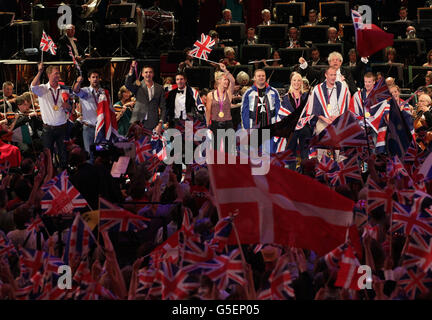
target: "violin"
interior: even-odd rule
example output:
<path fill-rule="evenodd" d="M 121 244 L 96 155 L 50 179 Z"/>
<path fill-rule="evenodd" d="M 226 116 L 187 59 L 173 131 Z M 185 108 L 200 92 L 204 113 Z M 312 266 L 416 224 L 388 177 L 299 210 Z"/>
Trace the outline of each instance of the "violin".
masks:
<path fill-rule="evenodd" d="M 427 131 L 426 128 L 428 128 L 425 117 L 424 118 L 423 113 L 422 111 L 418 111 L 414 120 L 413 125 L 415 130 L 415 134 L 416 140 L 421 149 L 424 151 L 432 140 L 432 131 Z"/>

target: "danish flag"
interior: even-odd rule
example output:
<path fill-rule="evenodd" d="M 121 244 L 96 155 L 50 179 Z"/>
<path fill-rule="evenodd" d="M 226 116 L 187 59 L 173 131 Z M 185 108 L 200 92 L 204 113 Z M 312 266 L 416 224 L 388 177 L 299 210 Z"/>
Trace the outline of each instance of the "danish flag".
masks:
<path fill-rule="evenodd" d="M 208 54 L 212 51 L 212 47 L 215 45 L 215 41 L 209 36 L 207 35 L 201 34 L 201 41 L 197 40 L 194 44 L 194 49 L 191 50 L 189 54 L 190 55 L 199 59 L 208 60 Z"/>

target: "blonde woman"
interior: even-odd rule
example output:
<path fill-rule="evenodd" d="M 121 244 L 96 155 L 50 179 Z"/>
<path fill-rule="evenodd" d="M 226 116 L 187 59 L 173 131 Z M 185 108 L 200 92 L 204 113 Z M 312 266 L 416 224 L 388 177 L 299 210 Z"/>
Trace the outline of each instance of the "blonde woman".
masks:
<path fill-rule="evenodd" d="M 206 120 L 208 127 L 212 130 L 215 137 L 217 138 L 217 129 L 226 129 L 233 128 L 233 125 L 231 113 L 231 103 L 233 96 L 235 82 L 234 78 L 223 63 L 219 63 L 220 71 L 215 72 L 215 89 L 210 92 L 207 96 L 206 111 Z M 218 142 L 218 151 L 220 146 Z"/>
<path fill-rule="evenodd" d="M 308 92 L 305 92 L 303 85 L 303 77 L 297 72 L 293 72 L 290 77 L 290 86 L 287 94 L 282 97 L 282 101 L 278 116 L 279 120 L 290 114 L 299 108 L 303 109 L 308 101 Z M 300 154 L 302 159 L 307 159 L 308 157 L 307 138 L 311 137 L 312 131 L 309 125 L 305 125 L 301 130 L 296 130 L 290 144 L 286 146 L 286 138 L 280 138 L 278 142 L 278 152 L 284 151 L 287 147 L 292 150 L 296 150 L 300 147 Z"/>

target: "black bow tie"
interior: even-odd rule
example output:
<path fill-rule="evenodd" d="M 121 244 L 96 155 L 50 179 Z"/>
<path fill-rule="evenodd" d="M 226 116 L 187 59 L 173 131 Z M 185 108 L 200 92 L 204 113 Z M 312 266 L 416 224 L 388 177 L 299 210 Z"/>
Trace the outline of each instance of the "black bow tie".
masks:
<path fill-rule="evenodd" d="M 184 92 L 184 90 L 177 90 L 178 93 L 183 94 Z"/>

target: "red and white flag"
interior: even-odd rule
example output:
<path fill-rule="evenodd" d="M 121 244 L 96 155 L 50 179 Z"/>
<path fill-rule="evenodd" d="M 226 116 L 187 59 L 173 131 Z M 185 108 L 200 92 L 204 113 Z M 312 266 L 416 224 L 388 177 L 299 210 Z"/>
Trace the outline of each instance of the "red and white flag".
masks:
<path fill-rule="evenodd" d="M 360 264 L 354 253 L 353 247 L 348 246 L 344 253 L 339 265 L 339 270 L 337 276 L 336 283 L 335 281 L 335 286 L 340 287 L 347 289 L 360 290 L 358 283 L 359 278 L 363 275 L 357 272 Z"/>
<path fill-rule="evenodd" d="M 56 46 L 51 37 L 46 34 L 44 30 L 43 32 L 40 44 L 40 48 L 43 52 L 47 52 L 49 51 L 52 55 L 56 55 L 57 46 Z"/>
<path fill-rule="evenodd" d="M 251 164 L 215 164 L 209 166 L 212 187 L 214 191 L 219 213 L 223 217 L 227 216 L 235 211 L 239 211 L 235 222 L 239 235 L 241 244 L 272 243 L 310 249 L 321 255 L 325 254 L 346 241 L 348 232 L 353 244 L 360 248 L 357 231 L 353 225 L 353 202 L 335 192 L 326 186 L 310 178 L 293 171 L 281 167 L 271 166 L 268 175 L 251 175 Z M 236 244 L 235 238 L 231 234 L 229 244 Z"/>
<path fill-rule="evenodd" d="M 194 44 L 194 48 L 190 51 L 189 55 L 195 57 L 199 59 L 208 60 L 208 54 L 212 51 L 212 47 L 215 45 L 215 41 L 208 35 L 201 34 L 201 41 L 197 40 Z"/>

